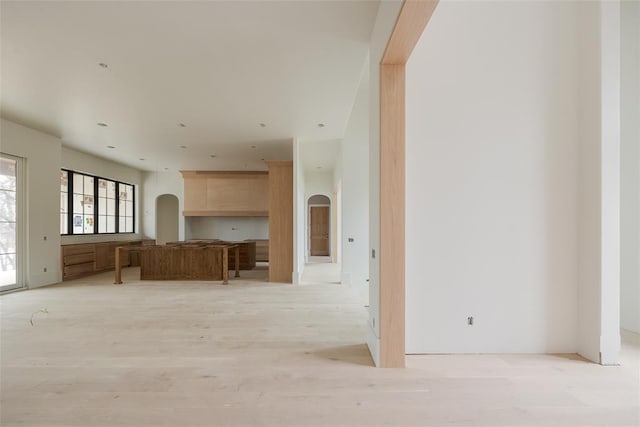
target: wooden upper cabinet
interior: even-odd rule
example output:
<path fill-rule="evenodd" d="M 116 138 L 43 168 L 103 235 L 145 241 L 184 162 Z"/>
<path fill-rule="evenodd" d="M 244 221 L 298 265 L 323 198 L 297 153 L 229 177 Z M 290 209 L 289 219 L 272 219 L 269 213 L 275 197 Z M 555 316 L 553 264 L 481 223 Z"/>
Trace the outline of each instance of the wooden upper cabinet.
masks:
<path fill-rule="evenodd" d="M 184 216 L 268 216 L 269 206 L 269 184 L 268 171 L 182 171 L 184 182 Z"/>

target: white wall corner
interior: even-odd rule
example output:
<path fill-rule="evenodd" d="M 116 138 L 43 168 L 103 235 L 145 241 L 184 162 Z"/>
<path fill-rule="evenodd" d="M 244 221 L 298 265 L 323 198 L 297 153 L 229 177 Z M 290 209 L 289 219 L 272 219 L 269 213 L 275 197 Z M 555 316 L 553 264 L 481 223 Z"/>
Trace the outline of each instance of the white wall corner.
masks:
<path fill-rule="evenodd" d="M 351 275 L 351 273 L 349 272 L 342 271 L 341 274 L 341 284 L 349 286 L 352 286 Z"/>
<path fill-rule="evenodd" d="M 601 111 L 602 118 L 601 137 L 601 257 L 602 266 L 601 275 L 601 339 L 600 343 L 601 365 L 615 365 L 619 363 L 620 341 L 620 208 L 621 197 L 620 188 L 621 183 L 620 166 L 620 33 L 620 1 L 602 1 L 601 6 Z"/>

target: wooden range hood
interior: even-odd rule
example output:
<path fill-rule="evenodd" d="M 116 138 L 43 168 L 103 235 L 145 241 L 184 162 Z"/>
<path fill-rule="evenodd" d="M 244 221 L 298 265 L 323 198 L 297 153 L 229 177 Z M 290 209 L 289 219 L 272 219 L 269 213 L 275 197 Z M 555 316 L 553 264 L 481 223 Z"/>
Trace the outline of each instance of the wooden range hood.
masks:
<path fill-rule="evenodd" d="M 184 216 L 218 216 L 269 217 L 269 176 L 267 171 L 181 171 L 184 181 Z"/>

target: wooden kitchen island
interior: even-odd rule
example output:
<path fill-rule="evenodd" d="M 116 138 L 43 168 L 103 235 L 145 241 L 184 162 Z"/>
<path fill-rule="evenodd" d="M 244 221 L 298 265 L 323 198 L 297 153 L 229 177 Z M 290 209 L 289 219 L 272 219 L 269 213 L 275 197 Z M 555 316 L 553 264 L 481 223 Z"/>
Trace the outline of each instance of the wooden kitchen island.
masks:
<path fill-rule="evenodd" d="M 191 280 L 214 281 L 221 280 L 224 284 L 228 284 L 229 276 L 229 253 L 233 253 L 234 259 L 235 277 L 239 277 L 240 263 L 240 245 L 216 242 L 173 242 L 166 245 L 140 246 L 124 246 L 116 248 L 116 259 L 123 257 L 131 250 L 139 251 L 140 271 L 140 280 Z M 121 269 L 116 261 L 115 284 L 122 284 Z"/>

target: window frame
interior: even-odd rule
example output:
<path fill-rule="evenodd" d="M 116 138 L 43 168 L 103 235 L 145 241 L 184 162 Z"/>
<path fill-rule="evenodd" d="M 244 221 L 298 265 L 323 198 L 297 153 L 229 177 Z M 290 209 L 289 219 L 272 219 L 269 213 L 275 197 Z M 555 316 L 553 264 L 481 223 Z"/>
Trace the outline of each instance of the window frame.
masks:
<path fill-rule="evenodd" d="M 66 234 L 62 233 L 62 228 L 60 231 L 60 236 L 82 236 L 128 234 L 136 234 L 136 185 L 130 183 L 64 168 L 59 171 L 67 173 L 67 209 L 66 214 L 67 230 Z M 89 177 L 93 179 L 93 198 L 94 202 L 93 213 L 94 220 L 92 233 L 74 233 L 73 230 L 74 205 L 73 207 L 74 183 L 74 175 L 78 174 L 84 177 Z M 100 213 L 99 180 L 115 183 L 115 213 L 114 217 L 115 225 L 115 231 L 111 232 L 100 232 Z M 132 218 L 132 231 L 120 231 L 120 185 L 131 186 Z M 64 192 L 59 189 L 60 195 Z M 65 214 L 60 211 L 60 215 Z"/>

